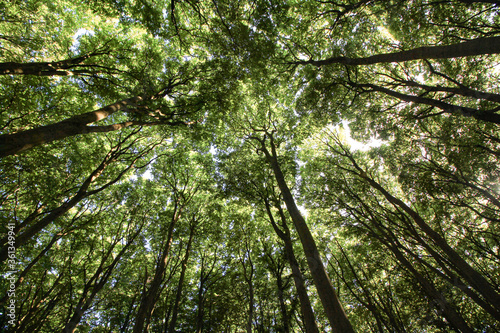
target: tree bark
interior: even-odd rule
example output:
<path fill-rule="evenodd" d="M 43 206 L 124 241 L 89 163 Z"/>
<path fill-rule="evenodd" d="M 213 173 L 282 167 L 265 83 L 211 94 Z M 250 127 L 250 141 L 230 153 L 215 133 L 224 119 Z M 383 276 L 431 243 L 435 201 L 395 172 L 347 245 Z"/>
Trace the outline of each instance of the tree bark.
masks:
<path fill-rule="evenodd" d="M 282 222 L 281 224 L 284 231 L 280 230 L 277 225 L 272 214 L 268 200 L 264 199 L 266 210 L 274 230 L 284 243 L 286 257 L 292 270 L 292 274 L 300 303 L 301 312 L 304 319 L 304 324 L 306 333 L 319 333 L 318 327 L 317 327 L 313 310 L 306 289 L 303 276 L 294 252 L 290 232 L 286 223 L 286 218 L 280 206 L 278 208 Z"/>
<path fill-rule="evenodd" d="M 101 69 L 102 66 L 90 64 L 84 64 L 84 60 L 100 55 L 107 54 L 110 52 L 96 52 L 89 54 L 74 58 L 51 62 L 40 62 L 24 63 L 10 62 L 0 63 L 0 75 L 25 75 L 48 76 L 66 76 L 98 73 L 98 71 L 93 71 L 92 68 Z M 81 67 L 87 69 L 76 69 Z"/>
<path fill-rule="evenodd" d="M 352 86 L 363 88 L 369 88 L 373 91 L 381 92 L 406 102 L 411 102 L 419 104 L 423 104 L 439 108 L 440 109 L 447 113 L 461 115 L 467 117 L 471 117 L 480 120 L 493 123 L 500 124 L 500 114 L 497 113 L 491 110 L 480 110 L 446 103 L 439 100 L 417 96 L 409 95 L 401 93 L 373 84 L 357 84 L 351 83 Z"/>
<path fill-rule="evenodd" d="M 50 213 L 27 229 L 27 230 L 16 236 L 15 242 L 18 249 L 25 244 L 34 236 L 44 228 L 71 209 L 85 198 L 100 192 L 119 181 L 124 174 L 131 168 L 132 168 L 136 161 L 144 156 L 144 152 L 137 154 L 128 166 L 118 174 L 118 176 L 104 185 L 96 189 L 89 191 L 88 190 L 91 184 L 103 173 L 106 168 L 123 153 L 120 151 L 115 151 L 112 149 L 107 155 L 102 162 L 85 180 L 76 194 L 70 199 L 57 208 L 50 211 Z M 8 258 L 8 250 L 9 244 L 0 244 L 2 247 L 0 251 L 0 263 Z"/>
<path fill-rule="evenodd" d="M 270 136 L 271 154 L 268 150 L 265 143 L 265 139 L 256 138 L 261 144 L 261 149 L 264 153 L 268 162 L 272 169 L 295 227 L 299 235 L 313 280 L 324 308 L 326 314 L 334 333 L 353 333 L 354 329 L 346 315 L 337 295 L 325 270 L 314 239 L 305 221 L 297 207 L 291 192 L 286 183 L 285 179 L 278 162 L 272 134 Z"/>
<path fill-rule="evenodd" d="M 174 333 L 177 320 L 178 313 L 182 292 L 185 275 L 185 272 L 187 268 L 187 264 L 189 259 L 190 251 L 195 229 L 195 225 L 193 224 L 190 229 L 190 233 L 186 249 L 185 255 L 182 262 L 181 272 L 177 288 L 176 298 L 175 299 L 172 312 L 172 317 L 169 324 L 167 333 Z"/>
<path fill-rule="evenodd" d="M 430 226 L 425 221 L 418 213 L 407 205 L 401 200 L 393 196 L 384 188 L 367 174 L 357 163 L 353 156 L 349 153 L 347 149 L 341 146 L 344 152 L 342 154 L 350 160 L 352 165 L 357 171 L 351 171 L 362 178 L 372 187 L 382 194 L 386 200 L 406 213 L 415 223 L 433 242 L 445 255 L 452 265 L 454 270 L 478 292 L 487 301 L 496 309 L 500 310 L 500 295 L 484 276 L 477 271 L 464 260 L 448 243 L 445 239 Z"/>
<path fill-rule="evenodd" d="M 118 111 L 127 110 L 131 107 L 134 107 L 148 97 L 142 96 L 136 96 L 111 104 L 97 110 L 74 116 L 59 122 L 16 133 L 0 135 L 0 158 L 18 153 L 40 145 L 80 134 L 93 133 L 91 132 L 103 131 L 97 126 L 95 130 L 92 126 L 88 126 L 89 124 L 100 121 Z M 118 127 L 115 129 L 109 128 L 108 131 L 119 129 L 123 127 Z"/>
<path fill-rule="evenodd" d="M 426 46 L 413 49 L 407 51 L 403 51 L 392 53 L 384 53 L 362 58 L 334 57 L 322 60 L 314 60 L 290 62 L 290 64 L 297 65 L 302 65 L 311 64 L 318 67 L 326 65 L 336 64 L 355 65 L 366 65 L 382 63 L 401 62 L 423 59 L 438 59 L 453 58 L 500 53 L 500 37 L 488 37 L 486 38 L 480 38 L 456 44 L 439 46 Z"/>
<path fill-rule="evenodd" d="M 173 237 L 174 228 L 181 215 L 182 207 L 179 207 L 179 202 L 178 199 L 175 203 L 174 211 L 169 226 L 164 246 L 160 257 L 156 265 L 155 274 L 149 288 L 143 292 L 139 308 L 137 313 L 134 327 L 132 333 L 142 333 L 146 322 L 150 318 L 157 300 L 158 300 L 160 288 L 163 280 L 168 260 Z"/>

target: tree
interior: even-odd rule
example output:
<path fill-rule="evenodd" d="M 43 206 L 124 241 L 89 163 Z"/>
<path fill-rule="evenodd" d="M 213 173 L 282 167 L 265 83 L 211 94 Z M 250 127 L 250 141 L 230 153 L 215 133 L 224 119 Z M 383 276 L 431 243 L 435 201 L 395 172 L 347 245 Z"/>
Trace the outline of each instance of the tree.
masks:
<path fill-rule="evenodd" d="M 240 332 L 411 332 L 499 332 L 500 193 L 498 187 L 500 155 L 498 46 L 500 27 L 497 1 L 256 0 L 252 1 L 67 1 L 27 0 L 0 4 L 0 265 L 3 279 L 0 284 L 0 330 L 8 332 Z"/>
<path fill-rule="evenodd" d="M 410 50 L 387 54 L 379 54 L 368 57 L 362 58 L 335 57 L 322 60 L 313 60 L 289 62 L 293 65 L 304 65 L 311 64 L 318 67 L 334 64 L 357 65 L 368 65 L 382 63 L 400 62 L 424 59 L 431 59 L 454 58 L 490 54 L 495 54 L 500 53 L 500 49 L 498 46 L 500 41 L 500 37 L 492 37 L 488 38 L 480 38 L 452 45 L 438 46 L 430 46 L 422 47 Z"/>
<path fill-rule="evenodd" d="M 325 270 L 314 240 L 301 214 L 296 205 L 292 195 L 285 181 L 285 179 L 278 162 L 273 133 L 266 132 L 263 138 L 251 137 L 260 143 L 260 148 L 264 154 L 273 171 L 287 207 L 295 227 L 300 237 L 308 263 L 309 269 L 312 275 L 317 289 L 333 330 L 339 332 L 343 331 L 350 332 L 354 331 L 342 307 L 328 276 Z M 269 136 L 271 152 L 267 149 L 266 143 L 267 136 Z"/>

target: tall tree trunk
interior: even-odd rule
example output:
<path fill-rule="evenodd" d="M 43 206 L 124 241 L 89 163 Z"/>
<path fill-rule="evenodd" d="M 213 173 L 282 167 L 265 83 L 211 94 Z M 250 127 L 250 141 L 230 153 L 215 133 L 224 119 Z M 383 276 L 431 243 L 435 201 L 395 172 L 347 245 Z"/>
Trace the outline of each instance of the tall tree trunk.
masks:
<path fill-rule="evenodd" d="M 97 110 L 74 116 L 59 122 L 15 133 L 0 135 L 0 158 L 18 153 L 46 143 L 81 134 L 96 132 L 103 132 L 102 126 L 89 126 L 87 125 L 99 121 L 119 111 L 126 110 L 132 107 L 136 107 L 138 103 L 144 100 L 145 96 L 136 96 L 106 106 Z M 109 131 L 124 128 L 119 126 L 115 129 L 109 126 L 103 126 Z"/>
<path fill-rule="evenodd" d="M 354 329 L 346 315 L 336 293 L 326 272 L 314 239 L 305 221 L 297 207 L 291 192 L 286 183 L 285 179 L 278 162 L 272 134 L 268 134 L 270 139 L 271 153 L 268 150 L 264 139 L 255 138 L 261 143 L 261 149 L 264 153 L 268 162 L 272 169 L 288 210 L 301 241 L 311 274 L 319 296 L 330 324 L 334 333 L 353 333 Z"/>
<path fill-rule="evenodd" d="M 106 155 L 103 161 L 87 178 L 80 187 L 77 193 L 70 199 L 57 208 L 50 211 L 45 217 L 38 221 L 21 234 L 16 235 L 15 243 L 17 249 L 24 245 L 40 231 L 75 206 L 85 198 L 100 192 L 119 181 L 124 174 L 130 169 L 132 168 L 136 161 L 143 157 L 145 153 L 149 151 L 149 149 L 137 154 L 127 167 L 123 170 L 112 180 L 100 187 L 90 191 L 88 190 L 90 186 L 104 171 L 110 164 L 123 154 L 122 150 L 116 151 L 116 147 L 119 147 L 127 139 L 124 139 Z M 0 244 L 2 247 L 0 250 L 0 262 L 7 260 L 8 252 L 9 243 L 5 244 Z"/>
<path fill-rule="evenodd" d="M 62 232 L 55 234 L 50 241 L 40 253 L 33 259 L 30 262 L 19 275 L 16 282 L 15 283 L 15 288 L 16 290 L 23 281 L 25 276 L 30 272 L 31 268 L 37 264 L 40 259 L 44 257 L 47 252 L 48 252 L 55 243 L 65 235 L 69 233 L 69 232 L 62 231 Z M 8 298 L 8 294 L 5 294 L 0 300 L 0 305 L 2 305 L 6 302 Z"/>
<path fill-rule="evenodd" d="M 354 87 L 369 88 L 373 91 L 381 92 L 406 102 L 409 102 L 437 107 L 447 113 L 461 115 L 467 117 L 471 117 L 480 120 L 497 124 L 500 124 L 500 114 L 499 114 L 492 110 L 480 110 L 472 108 L 450 104 L 439 100 L 417 96 L 409 95 L 388 89 L 387 88 L 372 84 L 357 84 L 351 83 Z"/>
<path fill-rule="evenodd" d="M 156 265 L 155 274 L 149 288 L 143 292 L 139 308 L 136 317 L 133 333 L 142 333 L 144 330 L 145 323 L 149 320 L 159 296 L 159 293 L 166 269 L 173 237 L 174 228 L 177 222 L 180 218 L 182 207 L 179 207 L 179 202 L 177 199 L 175 205 L 164 246 L 160 257 Z"/>
<path fill-rule="evenodd" d="M 249 310 L 247 322 L 247 328 L 246 326 L 247 333 L 252 333 L 253 327 L 253 323 L 254 303 L 254 293 L 253 284 L 251 280 L 248 282 L 249 286 L 249 304 L 248 302 Z"/>
<path fill-rule="evenodd" d="M 254 306 L 254 288 L 253 284 L 254 268 L 248 243 L 247 235 L 245 235 L 245 244 L 246 248 L 244 257 L 240 259 L 243 269 L 243 275 L 246 282 L 248 286 L 249 297 L 248 302 L 248 315 L 246 329 L 247 333 L 252 333 L 253 326 Z M 249 265 L 249 271 L 247 269 L 244 258 L 247 257 Z"/>
<path fill-rule="evenodd" d="M 389 248 L 394 254 L 398 260 L 414 277 L 421 286 L 426 294 L 430 299 L 431 307 L 436 306 L 438 307 L 438 311 L 447 319 L 452 326 L 461 332 L 466 333 L 472 333 L 474 332 L 468 325 L 463 318 L 452 306 L 446 299 L 442 293 L 438 291 L 433 282 L 424 277 L 421 273 L 416 270 L 410 262 L 406 259 L 397 246 L 393 244 L 387 244 Z"/>
<path fill-rule="evenodd" d="M 181 272 L 177 288 L 176 296 L 173 307 L 172 314 L 172 318 L 168 327 L 168 333 L 174 333 L 177 320 L 178 313 L 182 292 L 186 268 L 187 270 L 187 265 L 189 258 L 192 241 L 194 236 L 195 228 L 194 220 L 192 227 L 191 225 L 189 237 L 186 249 L 185 255 L 182 262 Z"/>
<path fill-rule="evenodd" d="M 336 151 L 349 159 L 352 165 L 357 170 L 352 172 L 362 178 L 372 187 L 382 194 L 391 204 L 405 212 L 415 223 L 433 242 L 441 250 L 452 265 L 454 270 L 478 292 L 487 301 L 496 309 L 500 311 L 500 295 L 484 276 L 477 271 L 454 250 L 448 243 L 445 238 L 438 233 L 429 225 L 425 221 L 418 213 L 407 205 L 401 200 L 393 196 L 389 192 L 373 179 L 359 166 L 354 158 L 346 148 L 339 143 L 343 152 Z"/>
<path fill-rule="evenodd" d="M 362 177 L 366 179 L 370 185 L 383 194 L 387 200 L 407 213 L 426 235 L 446 254 L 447 258 L 453 265 L 456 271 L 478 292 L 493 306 L 498 310 L 500 307 L 500 295 L 491 285 L 482 274 L 478 272 L 471 266 L 448 244 L 446 240 L 429 226 L 417 212 L 412 209 L 403 202 L 396 198 L 386 191 L 383 187 L 363 173 Z"/>
<path fill-rule="evenodd" d="M 493 102 L 500 103 L 500 94 L 488 93 L 470 88 L 462 85 L 458 87 L 451 87 L 436 85 L 438 86 L 432 86 L 418 83 L 414 81 L 409 80 L 397 79 L 393 79 L 397 82 L 400 83 L 404 86 L 421 88 L 427 92 L 448 92 L 453 94 L 462 96 L 467 97 L 471 97 L 477 99 L 481 99 Z"/>
<path fill-rule="evenodd" d="M 203 270 L 203 265 L 202 267 L 202 271 L 200 275 L 200 280 L 198 292 L 198 298 L 196 322 L 196 332 L 198 333 L 202 333 L 203 329 L 203 325 L 204 305 L 204 291 L 203 291 L 205 280 L 204 281 Z"/>
<path fill-rule="evenodd" d="M 281 271 L 278 271 L 276 276 L 278 291 L 278 298 L 280 307 L 281 315 L 282 313 L 283 330 L 285 333 L 289 333 L 290 331 L 287 312 L 286 305 L 283 296 L 284 289 L 283 282 L 281 274 Z"/>
<path fill-rule="evenodd" d="M 266 210 L 276 234 L 283 240 L 284 244 L 286 257 L 292 270 L 292 274 L 300 303 L 301 312 L 304 319 L 304 324 L 306 333 L 319 333 L 318 327 L 317 327 L 313 310 L 306 289 L 303 276 L 294 252 L 290 232 L 287 225 L 286 218 L 282 209 L 277 205 L 280 215 L 282 221 L 281 225 L 284 231 L 279 229 L 275 221 L 271 211 L 269 201 L 264 197 L 264 202 L 266 206 Z"/>
<path fill-rule="evenodd" d="M 359 276 L 356 270 L 351 263 L 347 255 L 341 245 L 337 241 L 337 244 L 342 254 L 346 261 L 349 268 L 353 275 L 357 285 L 361 288 L 361 292 L 362 296 L 357 294 L 350 285 L 352 282 L 352 278 L 345 278 L 341 273 L 337 275 L 344 283 L 351 293 L 356 299 L 357 301 L 370 311 L 374 319 L 375 319 L 377 328 L 380 333 L 384 331 L 383 325 L 385 325 L 389 331 L 390 330 L 396 331 L 397 329 L 389 327 L 381 314 L 378 305 L 379 305 L 376 299 L 372 294 L 369 287 L 367 287 Z M 340 264 L 339 260 L 333 256 L 334 259 Z M 364 273 L 363 268 L 358 267 Z"/>
<path fill-rule="evenodd" d="M 104 68 L 101 65 L 87 64 L 82 63 L 87 59 L 100 55 L 109 54 L 109 52 L 95 52 L 84 56 L 51 62 L 40 62 L 24 63 L 10 62 L 0 63 L 0 75 L 25 75 L 48 76 L 65 76 L 97 73 L 97 71 Z M 94 68 L 97 70 L 92 70 Z"/>
<path fill-rule="evenodd" d="M 112 251 L 118 242 L 117 240 L 102 259 L 101 264 L 95 273 L 84 286 L 83 292 L 70 320 L 66 324 L 62 332 L 65 333 L 73 333 L 77 327 L 86 311 L 88 310 L 97 294 L 98 294 L 105 285 L 111 276 L 111 274 L 118 262 L 138 235 L 141 229 L 139 229 L 115 257 L 110 265 L 104 268 L 104 265 L 108 258 L 112 255 Z"/>
<path fill-rule="evenodd" d="M 489 37 L 485 38 L 480 38 L 456 44 L 440 46 L 427 46 L 416 48 L 411 50 L 392 53 L 379 54 L 367 57 L 360 58 L 338 57 L 334 57 L 322 60 L 315 60 L 291 62 L 291 64 L 302 65 L 311 64 L 318 67 L 326 65 L 336 64 L 357 65 L 367 65 L 381 63 L 402 62 L 423 59 L 437 59 L 454 58 L 470 56 L 500 53 L 500 37 Z"/>

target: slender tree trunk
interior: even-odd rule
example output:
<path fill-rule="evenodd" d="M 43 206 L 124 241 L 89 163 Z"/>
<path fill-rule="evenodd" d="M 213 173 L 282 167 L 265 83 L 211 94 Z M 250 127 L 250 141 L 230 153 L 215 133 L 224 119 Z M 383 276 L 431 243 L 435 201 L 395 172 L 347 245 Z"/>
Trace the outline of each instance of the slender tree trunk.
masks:
<path fill-rule="evenodd" d="M 252 333 L 253 324 L 254 308 L 254 289 L 253 282 L 254 268 L 251 256 L 250 250 L 249 250 L 247 237 L 245 234 L 245 244 L 246 246 L 245 255 L 248 259 L 248 261 L 250 268 L 248 271 L 247 269 L 244 258 L 240 258 L 241 263 L 243 268 L 244 278 L 248 286 L 249 297 L 248 302 L 248 308 L 249 306 L 248 315 L 246 329 L 247 333 Z"/>
<path fill-rule="evenodd" d="M 339 278 L 342 280 L 349 290 L 359 303 L 369 310 L 375 319 L 377 328 L 380 333 L 384 331 L 383 325 L 385 325 L 389 331 L 392 327 L 389 327 L 381 314 L 378 305 L 379 305 L 376 299 L 372 294 L 369 288 L 366 287 L 362 280 L 359 276 L 356 270 L 351 263 L 347 255 L 341 245 L 337 241 L 337 244 L 342 254 L 346 261 L 349 268 L 353 275 L 357 285 L 361 288 L 362 296 L 358 295 L 350 286 L 351 281 L 343 276 L 343 274 L 338 274 Z M 362 268 L 358 267 L 363 273 L 366 277 Z M 340 261 L 333 256 L 338 263 Z"/>
<path fill-rule="evenodd" d="M 302 65 L 311 64 L 318 67 L 326 65 L 336 64 L 357 65 L 367 65 L 381 63 L 402 62 L 423 59 L 437 59 L 454 58 L 470 56 L 500 53 L 500 37 L 489 37 L 485 38 L 480 38 L 456 44 L 440 46 L 427 46 L 416 48 L 411 50 L 392 53 L 379 54 L 368 57 L 358 58 L 338 57 L 334 57 L 323 60 L 315 60 L 291 62 L 291 64 Z"/>
<path fill-rule="evenodd" d="M 484 277 L 471 266 L 448 244 L 446 240 L 429 226 L 417 212 L 412 209 L 403 202 L 390 194 L 380 185 L 363 172 L 362 177 L 367 180 L 372 187 L 376 189 L 385 196 L 387 200 L 407 213 L 426 235 L 447 255 L 447 259 L 452 263 L 456 271 L 478 292 L 492 305 L 498 310 L 500 307 L 500 296 L 498 293 Z"/>
<path fill-rule="evenodd" d="M 200 275 L 200 282 L 198 292 L 198 302 L 197 311 L 196 332 L 198 333 L 202 333 L 203 329 L 203 324 L 204 304 L 204 294 L 203 290 L 204 286 L 203 267 L 202 266 L 202 271 Z"/>
<path fill-rule="evenodd" d="M 129 302 L 129 307 L 125 319 L 120 327 L 120 333 L 124 333 L 129 332 L 128 328 L 130 324 L 130 319 L 132 315 L 134 308 L 135 301 L 140 293 L 136 292 L 134 294 L 133 292 L 133 297 L 130 303 Z"/>
<path fill-rule="evenodd" d="M 174 228 L 178 220 L 179 220 L 182 208 L 179 208 L 179 203 L 177 200 L 175 206 L 162 253 L 157 263 L 153 279 L 148 289 L 144 291 L 136 317 L 133 333 L 142 333 L 146 322 L 150 318 L 159 295 L 160 288 L 164 277 L 172 242 Z"/>
<path fill-rule="evenodd" d="M 466 87 L 467 86 L 460 85 L 460 87 L 432 86 L 421 84 L 413 81 L 407 80 L 399 80 L 399 79 L 395 82 L 399 82 L 405 86 L 413 87 L 417 87 L 422 89 L 428 92 L 447 92 L 465 97 L 469 97 L 486 100 L 493 102 L 500 103 L 500 94 L 488 93 Z"/>
<path fill-rule="evenodd" d="M 247 328 L 246 326 L 247 333 L 252 333 L 253 327 L 253 323 L 254 303 L 254 295 L 253 284 L 251 280 L 248 282 L 249 286 L 249 302 L 248 307 L 249 305 L 249 311 L 247 323 Z"/>
<path fill-rule="evenodd" d="M 88 190 L 90 186 L 104 171 L 112 162 L 122 154 L 122 152 L 112 150 L 107 155 L 102 162 L 87 178 L 83 183 L 77 193 L 69 200 L 57 208 L 52 210 L 45 217 L 38 221 L 25 231 L 17 235 L 15 240 L 16 248 L 19 248 L 28 242 L 33 237 L 44 228 L 71 209 L 85 198 L 102 191 L 120 180 L 123 175 L 131 168 L 132 168 L 136 161 L 142 157 L 144 153 L 137 154 L 134 160 L 116 177 L 111 181 L 96 189 L 89 191 Z M 6 260 L 8 255 L 8 250 L 9 244 L 0 244 L 2 247 L 0 251 L 0 262 Z"/>
<path fill-rule="evenodd" d="M 68 234 L 65 232 L 60 232 L 62 233 L 55 234 L 52 238 L 51 240 L 39 254 L 32 260 L 30 262 L 19 275 L 17 280 L 15 283 L 15 288 L 17 289 L 19 285 L 23 282 L 25 276 L 26 276 L 33 266 L 37 264 L 39 260 L 45 256 L 45 255 L 51 248 L 63 235 Z M 0 305 L 5 303 L 6 302 L 8 298 L 8 294 L 5 294 L 3 298 L 0 299 Z"/>
<path fill-rule="evenodd" d="M 127 242 L 125 246 L 120 251 L 109 266 L 104 267 L 106 261 L 112 256 L 112 252 L 118 241 L 115 242 L 109 249 L 106 254 L 102 259 L 99 267 L 95 273 L 85 285 L 82 294 L 71 318 L 65 326 L 62 332 L 65 333 L 73 333 L 77 327 L 86 311 L 88 310 L 95 298 L 105 285 L 111 276 L 113 270 L 132 243 L 139 234 L 142 228 L 140 228 Z"/>
<path fill-rule="evenodd" d="M 467 117 L 471 117 L 480 120 L 500 124 L 500 114 L 490 110 L 482 110 L 450 104 L 442 101 L 423 97 L 404 94 L 373 84 L 351 84 L 356 87 L 367 88 L 373 89 L 371 90 L 381 92 L 406 102 L 410 102 L 419 104 L 423 104 L 439 108 L 440 109 L 447 113 L 454 114 L 458 114 Z"/>
<path fill-rule="evenodd" d="M 169 325 L 168 330 L 169 333 L 174 333 L 177 320 L 178 313 L 182 292 L 186 269 L 189 258 L 191 246 L 194 235 L 195 225 L 193 224 L 190 229 L 190 233 L 186 249 L 185 255 L 182 262 L 181 272 L 177 288 L 176 298 L 175 299 L 172 312 L 172 318 Z"/>
<path fill-rule="evenodd" d="M 486 278 L 465 261 L 448 243 L 446 239 L 429 226 L 419 214 L 399 199 L 390 194 L 389 192 L 367 174 L 358 164 L 350 152 L 339 143 L 342 150 L 341 154 L 349 159 L 352 165 L 357 171 L 353 172 L 363 179 L 372 187 L 378 191 L 392 204 L 408 214 L 415 223 L 433 242 L 441 250 L 452 265 L 454 270 L 473 288 L 487 301 L 498 310 L 500 309 L 500 295 L 496 289 L 488 282 Z"/>
<path fill-rule="evenodd" d="M 25 75 L 48 76 L 64 76 L 86 74 L 91 74 L 97 72 L 92 70 L 92 67 L 96 67 L 97 70 L 103 67 L 90 64 L 82 64 L 85 60 L 95 56 L 107 54 L 107 52 L 96 52 L 94 53 L 74 58 L 51 62 L 40 62 L 24 63 L 10 62 L 0 63 L 0 75 Z M 87 69 L 75 69 L 80 67 L 87 67 Z"/>
<path fill-rule="evenodd" d="M 421 286 L 430 299 L 431 307 L 433 306 L 438 307 L 438 311 L 450 322 L 450 324 L 461 332 L 466 333 L 472 333 L 474 332 L 468 325 L 460 314 L 449 303 L 441 292 L 439 292 L 432 282 L 426 278 L 414 268 L 412 264 L 409 262 L 395 245 L 389 245 L 388 247 L 394 254 L 398 260 L 414 277 Z"/>
<path fill-rule="evenodd" d="M 432 280 L 428 279 L 425 274 L 421 274 L 409 260 L 405 256 L 402 251 L 410 252 L 402 246 L 397 237 L 391 230 L 391 227 L 384 226 L 373 214 L 369 213 L 367 217 L 363 215 L 369 222 L 368 223 L 356 217 L 359 222 L 364 225 L 372 236 L 377 239 L 389 249 L 394 255 L 396 259 L 414 278 L 421 287 L 423 292 L 427 297 L 430 304 L 430 309 L 437 308 L 438 314 L 443 317 L 456 329 L 461 332 L 468 333 L 473 331 L 461 315 L 454 308 L 440 291 L 436 287 Z M 400 326 L 395 326 L 396 322 L 391 318 L 391 323 L 396 330 Z M 410 253 L 410 254 L 418 259 L 418 255 Z M 365 208 L 369 209 L 367 205 L 362 204 Z M 354 271 L 352 265 L 350 269 Z M 356 210 L 358 214 L 360 212 Z"/>
<path fill-rule="evenodd" d="M 284 213 L 280 207 L 278 207 L 282 222 L 281 224 L 284 231 L 282 231 L 278 228 L 271 211 L 269 202 L 265 199 L 266 210 L 274 230 L 284 243 L 286 257 L 292 270 L 292 274 L 300 303 L 301 312 L 304 319 L 304 324 L 306 333 L 319 333 L 318 327 L 317 327 L 313 310 L 306 289 L 303 276 L 294 252 L 291 238 Z"/>
<path fill-rule="evenodd" d="M 286 183 L 285 179 L 278 162 L 272 135 L 270 135 L 271 154 L 267 149 L 264 140 L 258 139 L 262 145 L 261 149 L 266 156 L 268 162 L 273 170 L 274 174 L 288 210 L 299 235 L 307 260 L 310 271 L 321 301 L 328 319 L 332 327 L 332 331 L 336 333 L 353 333 L 354 329 L 346 315 L 337 295 L 325 270 L 314 239 L 305 221 L 297 207 L 291 192 Z"/>
<path fill-rule="evenodd" d="M 104 131 L 98 126 L 95 127 L 87 125 L 92 123 L 97 122 L 105 118 L 118 111 L 127 110 L 131 107 L 137 107 L 135 106 L 146 98 L 138 95 L 109 105 L 97 110 L 74 116 L 60 122 L 39 127 L 28 130 L 10 134 L 6 134 L 0 135 L 0 158 L 18 153 L 40 145 L 80 134 L 93 133 L 91 132 Z M 108 131 L 120 129 L 124 126 L 115 129 L 109 127 Z"/>
<path fill-rule="evenodd" d="M 500 5 L 500 1 L 496 0 L 457 0 L 457 1 L 468 4 L 479 3 L 486 3 Z"/>
<path fill-rule="evenodd" d="M 283 296 L 284 288 L 280 270 L 279 269 L 276 276 L 278 291 L 278 297 L 283 324 L 283 330 L 285 333 L 289 333 L 290 331 L 287 312 L 286 305 Z"/>

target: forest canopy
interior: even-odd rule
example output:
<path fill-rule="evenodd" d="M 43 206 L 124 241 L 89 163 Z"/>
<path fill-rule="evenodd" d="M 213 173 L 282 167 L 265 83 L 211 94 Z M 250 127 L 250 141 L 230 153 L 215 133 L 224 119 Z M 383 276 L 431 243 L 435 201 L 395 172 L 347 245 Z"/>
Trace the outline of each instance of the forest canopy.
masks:
<path fill-rule="evenodd" d="M 337 332 L 499 332 L 500 322 L 500 1 L 432 0 L 257 0 L 253 1 L 205 0 L 170 1 L 92 0 L 13 0 L 0 5 L 0 332 Z"/>

